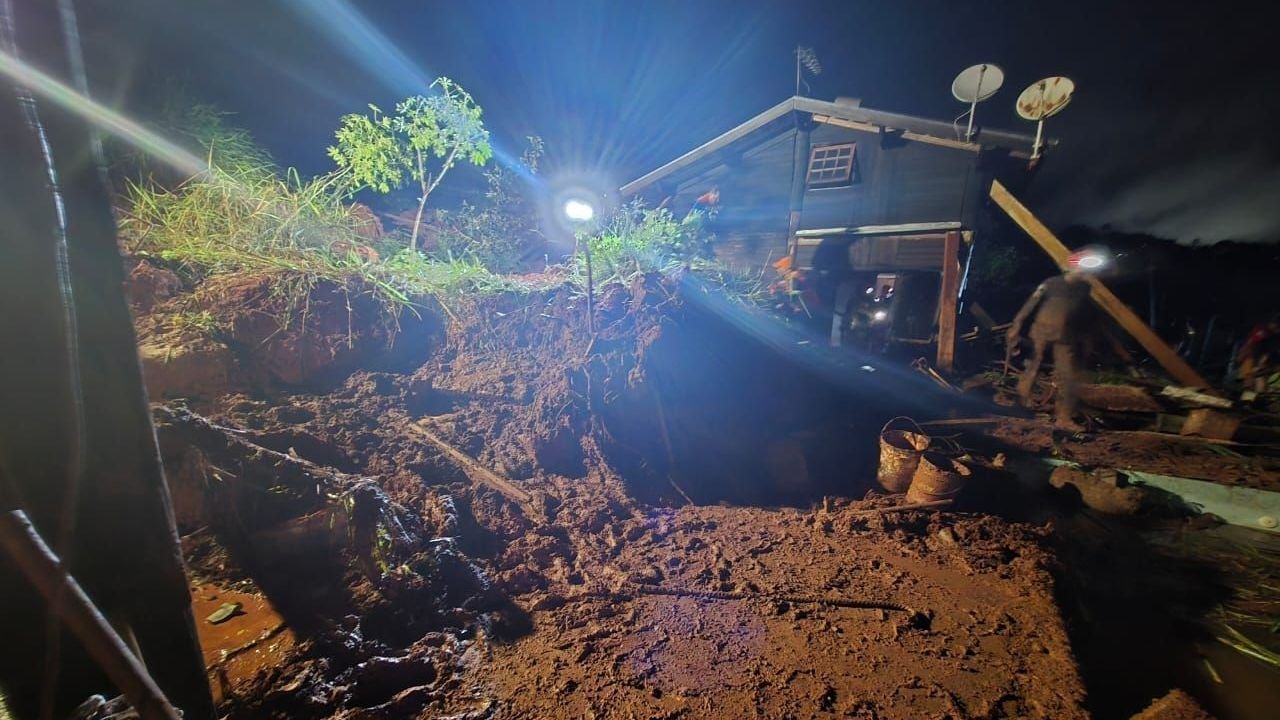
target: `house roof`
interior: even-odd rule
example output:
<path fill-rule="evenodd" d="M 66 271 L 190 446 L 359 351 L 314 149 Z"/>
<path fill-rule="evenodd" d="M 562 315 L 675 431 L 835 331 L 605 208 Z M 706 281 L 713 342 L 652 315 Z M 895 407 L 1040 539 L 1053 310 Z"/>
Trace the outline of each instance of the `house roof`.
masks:
<path fill-rule="evenodd" d="M 951 123 L 799 96 L 793 96 L 734 128 L 623 186 L 620 191 L 624 195 L 629 195 L 742 139 L 788 119 L 795 113 L 804 113 L 832 124 L 881 130 L 902 131 L 907 138 L 971 150 L 1002 148 L 1017 152 L 1030 152 L 1035 141 L 1034 136 L 1000 130 L 979 128 L 974 143 L 956 139 L 957 129 Z M 1046 145 L 1056 145 L 1057 140 L 1047 139 Z"/>

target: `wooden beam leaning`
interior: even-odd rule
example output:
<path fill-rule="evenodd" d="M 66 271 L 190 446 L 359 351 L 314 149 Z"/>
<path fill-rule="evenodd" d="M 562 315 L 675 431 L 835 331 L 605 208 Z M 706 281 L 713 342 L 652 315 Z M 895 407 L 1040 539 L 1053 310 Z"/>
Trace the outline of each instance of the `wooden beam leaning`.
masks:
<path fill-rule="evenodd" d="M 1097 278 L 1090 276 L 1091 298 L 1151 354 L 1172 377 L 1182 385 L 1203 388 L 1211 388 L 1210 384 L 1202 377 L 1171 348 L 1144 322 Z M 990 192 L 991 199 L 1034 240 L 1060 268 L 1065 268 L 1070 251 L 1056 236 L 998 181 L 993 181 Z"/>

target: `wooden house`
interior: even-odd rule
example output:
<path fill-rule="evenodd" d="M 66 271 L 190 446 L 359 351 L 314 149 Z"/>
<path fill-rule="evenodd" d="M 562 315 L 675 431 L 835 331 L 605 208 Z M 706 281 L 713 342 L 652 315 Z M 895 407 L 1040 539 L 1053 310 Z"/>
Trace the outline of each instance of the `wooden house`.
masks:
<path fill-rule="evenodd" d="M 785 257 L 821 285 L 826 311 L 832 315 L 832 342 L 838 342 L 848 313 L 868 288 L 878 301 L 911 284 L 913 297 L 930 297 L 929 309 L 913 303 L 914 313 L 896 312 L 892 322 L 895 336 L 938 341 L 939 366 L 949 367 L 954 344 L 955 308 L 970 246 L 983 238 L 991 223 L 985 200 L 993 178 L 1016 190 L 1025 184 L 1033 173 L 1032 136 L 979 127 L 971 138 L 963 138 L 965 129 L 945 122 L 869 109 L 851 98 L 828 102 L 797 95 L 620 188 L 623 198 L 642 197 L 651 205 L 664 204 L 681 218 L 703 194 L 718 190 L 715 218 L 710 222 L 718 257 L 743 268 L 760 267 Z"/>

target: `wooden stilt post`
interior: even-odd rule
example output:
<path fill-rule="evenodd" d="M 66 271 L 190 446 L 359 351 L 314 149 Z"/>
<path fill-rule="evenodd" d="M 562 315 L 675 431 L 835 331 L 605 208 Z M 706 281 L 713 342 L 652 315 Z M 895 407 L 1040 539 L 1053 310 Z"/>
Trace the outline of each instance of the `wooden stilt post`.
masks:
<path fill-rule="evenodd" d="M 1090 276 L 1091 298 L 1109 314 L 1162 365 L 1177 382 L 1190 387 L 1211 388 L 1210 384 L 1188 364 L 1127 306 L 1098 279 Z M 1061 268 L 1065 268 L 1070 250 L 998 181 L 993 181 L 990 196 L 1050 257 Z"/>
<path fill-rule="evenodd" d="M 807 116 L 803 118 L 797 118 L 797 127 L 793 150 L 793 172 L 792 183 L 789 196 L 788 233 L 788 253 L 794 265 L 797 259 L 796 254 L 798 246 L 796 234 L 799 230 L 804 201 L 811 144 L 810 137 L 813 121 Z"/>
<path fill-rule="evenodd" d="M 942 262 L 939 305 L 939 325 L 936 365 L 939 370 L 948 371 L 953 369 L 954 361 L 959 283 L 959 258 L 960 232 L 950 231 L 944 235 L 944 254 Z"/>

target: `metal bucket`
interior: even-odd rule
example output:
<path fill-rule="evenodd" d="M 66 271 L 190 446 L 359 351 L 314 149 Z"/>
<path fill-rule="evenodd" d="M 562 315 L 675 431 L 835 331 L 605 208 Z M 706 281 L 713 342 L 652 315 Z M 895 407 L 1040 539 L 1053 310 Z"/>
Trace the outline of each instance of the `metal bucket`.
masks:
<path fill-rule="evenodd" d="M 949 456 L 929 451 L 920 459 L 906 496 L 907 502 L 929 502 L 952 499 L 961 491 L 972 474 L 972 469 Z"/>
<path fill-rule="evenodd" d="M 894 493 L 906 492 L 911 484 L 922 454 L 929 447 L 930 439 L 911 418 L 895 417 L 885 424 L 880 434 L 880 460 L 876 478 L 879 484 L 887 490 Z M 890 429 L 891 425 L 899 421 L 904 421 L 914 428 L 914 432 L 901 429 Z"/>

